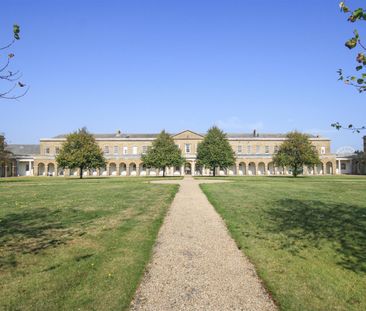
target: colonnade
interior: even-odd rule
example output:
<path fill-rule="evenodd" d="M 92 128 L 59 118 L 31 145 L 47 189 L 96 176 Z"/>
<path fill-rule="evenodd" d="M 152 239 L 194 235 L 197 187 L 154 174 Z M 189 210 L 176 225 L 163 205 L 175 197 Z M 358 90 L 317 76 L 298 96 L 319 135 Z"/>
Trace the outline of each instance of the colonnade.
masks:
<path fill-rule="evenodd" d="M 242 161 L 237 163 L 233 166 L 225 169 L 220 168 L 216 168 L 215 176 L 254 176 L 277 175 L 291 175 L 291 169 L 284 167 L 278 167 L 274 166 L 273 162 L 246 162 Z M 106 167 L 102 168 L 84 171 L 82 175 L 89 176 L 163 176 L 163 170 L 155 168 L 148 168 L 141 162 L 108 162 Z M 167 167 L 165 170 L 165 176 L 178 176 L 189 175 L 208 176 L 213 175 L 213 171 L 207 168 L 198 166 L 195 161 L 187 161 L 184 165 L 177 167 Z M 56 163 L 52 162 L 39 162 L 34 165 L 34 175 L 39 176 L 79 176 L 79 169 L 63 169 L 58 167 Z M 336 174 L 336 162 L 326 161 L 320 164 L 303 168 L 303 175 L 329 175 Z"/>

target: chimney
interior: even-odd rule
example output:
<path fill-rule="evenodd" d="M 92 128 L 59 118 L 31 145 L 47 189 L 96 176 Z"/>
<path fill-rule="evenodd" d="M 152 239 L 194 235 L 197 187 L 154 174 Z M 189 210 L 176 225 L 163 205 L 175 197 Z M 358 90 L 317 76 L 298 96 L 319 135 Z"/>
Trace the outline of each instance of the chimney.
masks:
<path fill-rule="evenodd" d="M 121 136 L 121 131 L 119 130 L 117 130 L 116 136 L 119 137 Z"/>
<path fill-rule="evenodd" d="M 253 132 L 253 137 L 254 137 L 258 136 L 256 134 L 256 129 L 254 129 Z"/>

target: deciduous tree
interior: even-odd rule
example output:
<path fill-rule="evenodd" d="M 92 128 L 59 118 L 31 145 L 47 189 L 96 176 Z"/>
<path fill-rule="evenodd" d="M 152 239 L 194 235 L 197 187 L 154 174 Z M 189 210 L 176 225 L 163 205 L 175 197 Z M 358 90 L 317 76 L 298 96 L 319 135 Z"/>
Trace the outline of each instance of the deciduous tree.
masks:
<path fill-rule="evenodd" d="M 225 169 L 234 164 L 235 160 L 234 153 L 225 133 L 217 127 L 213 125 L 208 131 L 202 142 L 198 144 L 197 153 L 197 164 L 212 169 L 215 177 L 216 174 L 216 168 L 220 167 Z"/>
<path fill-rule="evenodd" d="M 315 165 L 320 163 L 319 155 L 317 151 L 310 141 L 308 135 L 295 131 L 294 131 L 287 134 L 287 140 L 282 143 L 273 158 L 273 161 L 276 166 L 283 167 L 288 167 L 292 169 L 292 173 L 295 178 L 302 172 L 303 165 Z"/>
<path fill-rule="evenodd" d="M 144 164 L 148 167 L 154 167 L 163 170 L 163 176 L 165 176 L 165 171 L 167 167 L 174 166 L 179 166 L 184 163 L 184 159 L 181 154 L 181 150 L 175 144 L 173 138 L 167 133 L 163 130 L 157 137 L 153 142 L 151 147 L 147 150 L 146 154 L 142 155 L 142 160 Z"/>
<path fill-rule="evenodd" d="M 28 88 L 21 92 L 16 92 L 16 89 L 20 88 L 25 89 L 26 85 L 20 81 L 21 75 L 22 76 L 18 70 L 12 71 L 9 67 L 12 60 L 16 55 L 12 52 L 8 52 L 6 56 L 5 55 L 6 59 L 0 67 L 0 80 L 2 81 L 1 86 L 5 88 L 0 90 L 0 99 L 17 99 L 23 96 L 28 92 Z M 4 46 L 0 48 L 0 52 L 4 52 L 11 48 L 16 41 L 20 39 L 20 27 L 16 23 L 13 27 L 13 38 L 11 42 Z"/>
<path fill-rule="evenodd" d="M 6 149 L 7 145 L 4 135 L 0 134 L 0 166 L 4 167 L 9 163 L 12 153 Z M 6 177 L 6 174 L 5 175 Z"/>
<path fill-rule="evenodd" d="M 84 177 L 83 176 L 83 171 L 89 169 L 94 169 L 106 166 L 106 161 L 104 157 L 103 152 L 99 146 L 96 142 L 92 134 L 89 133 L 85 127 L 81 129 L 66 136 L 66 142 L 63 144 L 59 154 L 56 158 L 58 165 L 63 168 L 68 168 L 70 169 L 79 168 L 80 172 L 80 178 Z"/>

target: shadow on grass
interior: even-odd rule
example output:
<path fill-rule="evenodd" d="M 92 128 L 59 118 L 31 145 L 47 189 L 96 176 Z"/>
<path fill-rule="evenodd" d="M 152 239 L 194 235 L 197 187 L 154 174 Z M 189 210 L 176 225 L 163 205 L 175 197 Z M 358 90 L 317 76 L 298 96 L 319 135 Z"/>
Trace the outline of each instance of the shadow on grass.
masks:
<path fill-rule="evenodd" d="M 268 215 L 271 220 L 271 224 L 269 230 L 274 233 L 284 234 L 287 240 L 282 243 L 281 248 L 287 249 L 291 252 L 296 253 L 301 249 L 311 246 L 320 248 L 323 241 L 328 241 L 335 251 L 340 254 L 341 259 L 338 264 L 345 268 L 353 271 L 366 273 L 366 208 L 361 206 L 336 203 L 325 203 L 321 201 L 312 200 L 282 199 L 274 203 L 273 207 L 267 211 Z"/>
<path fill-rule="evenodd" d="M 82 228 L 78 225 L 87 223 L 92 220 L 109 213 L 105 211 L 84 211 L 75 209 L 57 210 L 51 210 L 47 208 L 39 208 L 16 213 L 7 214 L 0 219 L 0 268 L 7 266 L 17 266 L 16 255 L 33 253 L 34 254 L 51 247 L 56 247 L 60 245 L 65 244 L 75 235 L 83 235 Z"/>

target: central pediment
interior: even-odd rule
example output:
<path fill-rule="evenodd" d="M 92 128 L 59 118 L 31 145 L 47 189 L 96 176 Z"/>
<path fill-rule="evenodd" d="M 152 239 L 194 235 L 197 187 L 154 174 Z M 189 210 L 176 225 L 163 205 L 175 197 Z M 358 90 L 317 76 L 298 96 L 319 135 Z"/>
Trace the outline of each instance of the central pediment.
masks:
<path fill-rule="evenodd" d="M 185 131 L 179 133 L 172 136 L 174 140 L 175 139 L 203 139 L 203 136 L 194 132 L 189 130 L 185 130 Z"/>

